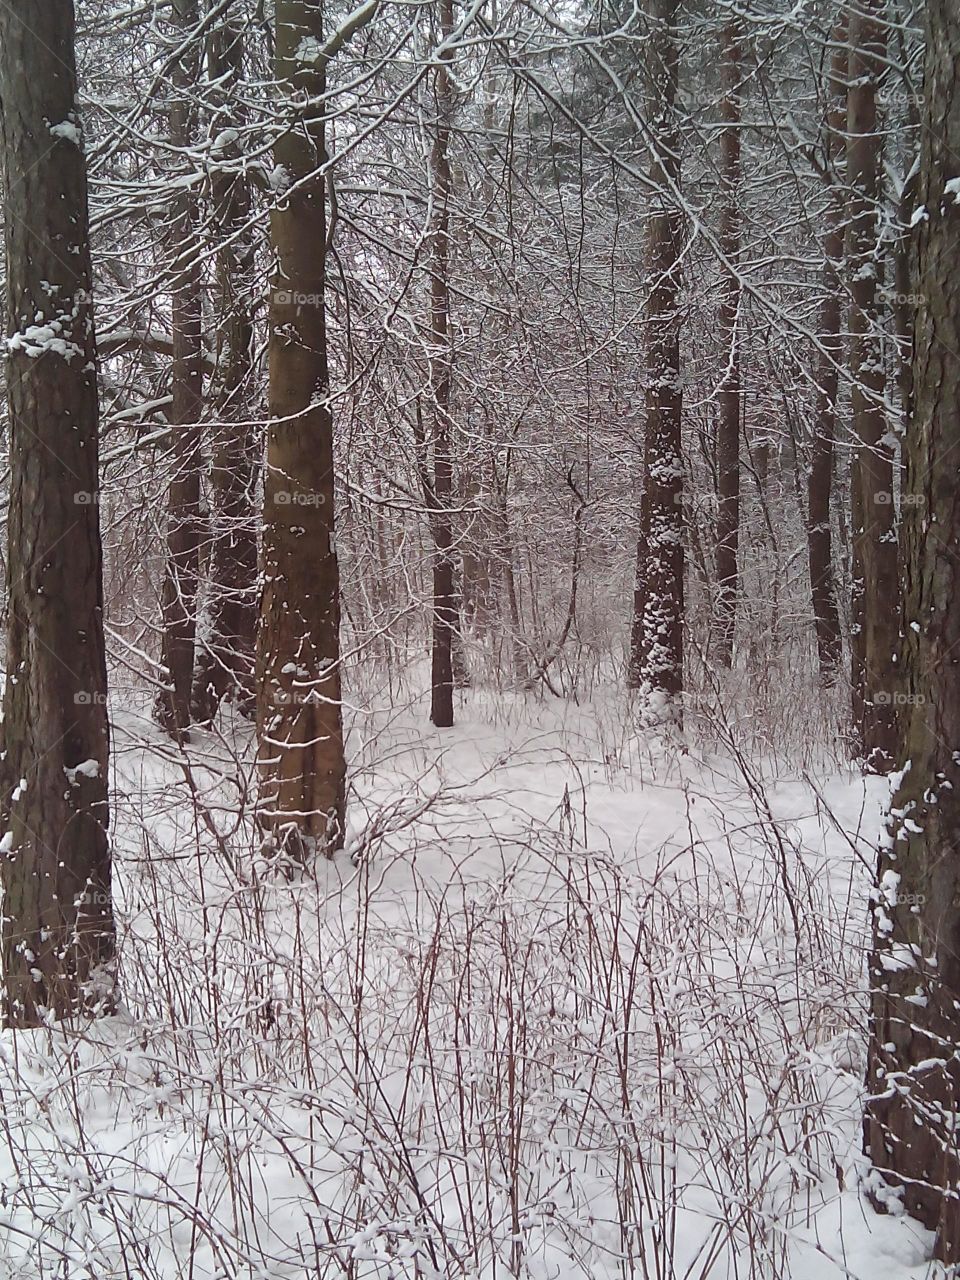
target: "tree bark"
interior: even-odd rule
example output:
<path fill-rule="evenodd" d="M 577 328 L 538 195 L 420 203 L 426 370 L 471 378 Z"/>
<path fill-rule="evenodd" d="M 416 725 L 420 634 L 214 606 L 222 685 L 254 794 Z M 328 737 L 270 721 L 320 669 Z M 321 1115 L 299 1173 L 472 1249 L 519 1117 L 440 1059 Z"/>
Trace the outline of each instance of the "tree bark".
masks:
<path fill-rule="evenodd" d="M 211 476 L 213 519 L 213 539 L 207 640 L 198 658 L 192 709 L 197 721 L 210 722 L 223 698 L 231 694 L 243 710 L 252 706 L 254 698 L 253 671 L 257 610 L 256 592 L 257 544 L 254 498 L 259 440 L 251 415 L 253 321 L 251 297 L 254 250 L 247 225 L 250 215 L 250 188 L 244 173 L 215 168 L 211 180 L 214 212 L 222 242 L 215 260 L 219 317 L 219 369 Z M 231 94 L 240 87 L 243 65 L 243 36 L 241 27 L 226 24 L 211 37 L 208 59 L 211 78 L 223 82 L 228 120 L 243 124 L 243 110 Z M 221 130 L 219 158 L 223 165 L 239 162 L 241 142 L 227 130 Z"/>
<path fill-rule="evenodd" d="M 844 204 L 837 185 L 836 169 L 842 159 L 848 54 L 846 27 L 836 29 L 828 85 L 829 103 L 826 124 L 826 143 L 829 165 L 828 203 L 825 214 L 824 257 L 824 289 L 818 327 L 822 350 L 818 353 L 816 375 L 816 411 L 807 488 L 809 568 L 821 687 L 831 687 L 837 679 L 842 657 L 842 649 L 833 562 L 831 515 L 839 372 L 842 355 L 841 274 L 844 244 Z"/>
<path fill-rule="evenodd" d="M 648 221 L 646 245 L 649 286 L 645 315 L 648 349 L 648 379 L 644 452 L 644 478 L 630 665 L 643 702 L 642 718 L 648 723 L 682 723 L 684 608 L 683 483 L 682 479 L 679 291 L 681 282 L 681 216 L 674 194 L 680 182 L 680 142 L 675 116 L 678 64 L 675 30 L 677 0 L 650 0 L 648 12 L 652 26 L 648 43 L 648 89 L 652 175 L 661 184 Z"/>
<path fill-rule="evenodd" d="M 0 946 L 5 985 L 3 1008 L 7 1025 L 40 1026 L 48 1018 L 110 1011 L 113 1000 L 114 932 L 108 828 L 107 770 L 109 744 L 98 495 L 98 404 L 85 167 L 76 97 L 73 6 L 70 0 L 45 0 L 24 23 L 12 5 L 0 6 L 0 123 L 3 145 L 8 337 L 6 354 L 10 434 L 7 600 L 8 621 L 0 796 L 0 877 L 4 894 Z"/>
<path fill-rule="evenodd" d="M 855 750 L 869 771 L 884 772 L 892 767 L 896 746 L 896 686 L 893 654 L 897 643 L 898 552 L 894 513 L 893 450 L 884 404 L 885 374 L 881 342 L 881 311 L 878 295 L 882 266 L 878 216 L 881 197 L 882 139 L 877 125 L 876 93 L 878 80 L 885 67 L 886 30 L 883 18 L 884 0 L 865 0 L 850 13 L 847 169 L 850 200 L 847 262 L 851 293 L 849 366 L 852 385 L 852 428 L 856 446 L 852 478 L 853 572 L 852 703 Z"/>
<path fill-rule="evenodd" d="M 871 1018 L 864 1145 L 880 1175 L 872 1190 L 879 1208 L 888 1208 L 893 1198 L 936 1234 L 936 1256 L 946 1264 L 960 1264 L 960 1048 L 960 682 L 960 553 L 960 488 L 957 484 L 957 459 L 960 454 L 960 174 L 960 27 L 950 0 L 928 0 L 922 155 L 915 289 L 921 300 L 914 319 L 913 410 L 907 433 L 903 536 L 905 710 L 901 718 L 903 773 L 890 810 L 890 838 L 881 846 L 873 909 L 874 940 L 871 964 Z"/>
<path fill-rule="evenodd" d="M 718 501 L 716 563 L 718 624 L 717 659 L 726 668 L 732 665 L 737 610 L 740 503 L 740 448 L 741 396 L 739 318 L 741 292 L 737 268 L 740 250 L 740 228 L 739 209 L 741 172 L 740 23 L 733 18 L 722 32 L 721 69 L 723 92 L 721 107 L 720 167 L 721 209 L 720 245 L 731 268 L 724 273 L 720 311 L 721 353 L 726 365 L 718 396 L 719 415 L 717 449 Z"/>
<path fill-rule="evenodd" d="M 296 862 L 315 849 L 328 854 L 343 846 L 345 811 L 345 765 L 341 702 L 339 570 L 334 539 L 333 421 L 329 397 L 325 304 L 327 225 L 323 168 L 326 160 L 323 98 L 327 63 L 323 54 L 308 62 L 297 54 L 307 41 L 323 49 L 322 7 L 304 0 L 280 0 L 276 7 L 275 76 L 286 91 L 292 123 L 276 142 L 274 157 L 285 184 L 270 222 L 277 269 L 270 298 L 269 413 L 264 499 L 260 622 L 257 640 L 257 709 L 260 781 L 259 818 L 271 847 Z"/>
<path fill-rule="evenodd" d="M 161 655 L 168 685 L 157 701 L 157 719 L 177 738 L 185 738 L 190 723 L 196 635 L 196 608 L 200 539 L 200 422 L 203 400 L 202 315 L 202 281 L 197 254 L 198 211 L 194 191 L 182 188 L 174 198 L 171 239 L 178 251 L 174 267 L 172 306 L 172 403 L 169 421 L 173 430 L 170 463 L 173 469 L 167 500 L 167 555 L 162 593 L 162 632 Z M 200 66 L 200 43 L 194 40 L 178 61 L 172 76 L 175 97 L 171 112 L 171 138 L 174 146 L 186 151 L 195 140 L 196 114 L 192 101 Z M 174 8 L 178 18 L 177 39 L 182 39 L 198 22 L 197 0 L 178 0 Z"/>
<path fill-rule="evenodd" d="M 433 405 L 433 535 L 435 546 L 433 570 L 433 621 L 430 719 L 436 727 L 452 727 L 454 720 L 453 696 L 454 680 L 454 633 L 459 623 L 459 599 L 455 588 L 451 507 L 453 490 L 453 469 L 450 434 L 451 366 L 449 275 L 449 211 L 451 180 L 449 153 L 452 107 L 452 87 L 449 74 L 450 50 L 443 50 L 438 57 L 434 85 L 436 124 L 430 160 L 435 212 L 431 235 L 432 262 L 431 275 L 430 382 Z M 452 0 L 440 0 L 440 38 L 446 41 L 453 29 Z"/>

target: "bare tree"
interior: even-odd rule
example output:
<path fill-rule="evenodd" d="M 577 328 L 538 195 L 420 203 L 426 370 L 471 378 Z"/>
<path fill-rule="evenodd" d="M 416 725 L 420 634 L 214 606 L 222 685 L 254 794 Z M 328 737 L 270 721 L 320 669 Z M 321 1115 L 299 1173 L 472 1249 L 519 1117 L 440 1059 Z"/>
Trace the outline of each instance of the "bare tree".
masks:
<path fill-rule="evenodd" d="M 886 62 L 885 0 L 864 0 L 851 10 L 847 111 L 847 177 L 850 193 L 847 270 L 851 298 L 849 360 L 852 402 L 852 428 L 855 441 L 851 493 L 853 539 L 852 670 L 853 720 L 856 749 L 868 768 L 880 772 L 891 768 L 895 753 L 894 651 L 897 641 L 897 544 L 894 505 L 893 450 L 885 405 L 886 376 L 881 341 L 882 321 L 878 287 L 882 281 L 883 249 L 880 232 L 882 152 L 883 141 L 877 118 L 877 86 Z"/>
<path fill-rule="evenodd" d="M 439 728 L 453 725 L 454 637 L 459 625 L 459 599 L 455 588 L 451 507 L 453 492 L 453 463 L 451 445 L 451 364 L 449 268 L 449 237 L 451 178 L 449 151 L 453 97 L 449 68 L 452 50 L 445 47 L 439 52 L 434 79 L 435 129 L 430 160 L 434 214 L 431 230 L 431 271 L 430 381 L 433 413 L 432 446 L 433 450 L 432 527 L 435 550 L 433 570 L 433 612 L 431 721 Z M 440 41 L 447 41 L 453 29 L 452 0 L 440 0 Z"/>
<path fill-rule="evenodd" d="M 846 81 L 848 57 L 846 25 L 843 21 L 834 32 L 827 89 L 828 103 L 825 124 L 827 203 L 824 216 L 824 286 L 818 325 L 820 347 L 815 374 L 816 410 L 807 487 L 808 544 L 812 602 L 817 642 L 819 675 L 822 686 L 832 686 L 839 672 L 842 650 L 833 561 L 831 521 L 831 497 L 833 490 L 839 372 L 843 356 L 841 328 L 842 316 L 842 269 L 844 246 L 844 206 L 837 169 L 842 160 L 845 123 Z"/>
<path fill-rule="evenodd" d="M 172 319 L 173 356 L 171 370 L 172 402 L 169 420 L 173 429 L 171 460 L 173 472 L 167 495 L 167 557 L 162 593 L 162 660 L 169 686 L 159 695 L 157 711 L 160 722 L 175 736 L 184 734 L 190 722 L 196 635 L 196 608 L 200 539 L 200 420 L 203 402 L 202 283 L 199 262 L 197 190 L 181 177 L 173 198 L 170 234 L 177 255 L 173 266 Z M 174 8 L 178 21 L 173 37 L 184 45 L 174 64 L 170 130 L 172 143 L 190 167 L 189 152 L 196 133 L 195 87 L 199 74 L 202 47 L 193 34 L 198 22 L 197 0 L 175 0 Z"/>
<path fill-rule="evenodd" d="M 648 718 L 665 721 L 681 719 L 680 697 L 683 687 L 684 591 L 684 548 L 683 544 L 680 353 L 681 213 L 676 200 L 680 176 L 680 141 L 675 111 L 678 77 L 676 33 L 677 0 L 649 0 L 650 35 L 647 45 L 647 66 L 651 172 L 660 189 L 653 196 L 647 231 L 648 295 L 645 310 L 648 355 L 643 487 L 631 659 L 631 683 L 640 689 Z"/>
<path fill-rule="evenodd" d="M 257 608 L 256 593 L 257 552 L 255 495 L 260 434 L 253 421 L 253 279 L 255 245 L 250 229 L 251 193 L 242 158 L 243 109 L 239 102 L 244 52 L 243 28 L 236 22 L 226 22 L 210 36 L 208 54 L 210 79 L 219 86 L 221 101 L 214 140 L 215 158 L 211 181 L 214 216 L 221 241 L 216 256 L 218 363 L 210 479 L 212 495 L 212 560 L 207 634 L 197 664 L 192 710 L 199 721 L 209 721 L 224 697 L 232 693 L 243 708 L 253 703 L 253 670 Z"/>
<path fill-rule="evenodd" d="M 730 267 L 724 270 L 720 314 L 722 377 L 718 398 L 719 416 L 717 446 L 718 499 L 716 563 L 719 634 L 717 656 L 723 666 L 731 666 L 737 613 L 740 506 L 740 436 L 741 432 L 740 317 L 741 293 L 739 280 L 741 173 L 741 22 L 734 17 L 724 26 L 721 36 L 721 75 L 722 83 L 720 153 L 721 215 L 720 246 Z"/>

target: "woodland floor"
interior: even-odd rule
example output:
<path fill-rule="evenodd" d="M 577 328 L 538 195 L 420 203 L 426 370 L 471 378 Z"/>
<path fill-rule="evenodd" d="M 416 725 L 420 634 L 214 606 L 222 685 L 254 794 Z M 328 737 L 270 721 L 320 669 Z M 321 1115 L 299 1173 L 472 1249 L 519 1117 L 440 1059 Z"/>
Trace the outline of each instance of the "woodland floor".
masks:
<path fill-rule="evenodd" d="M 350 739 L 352 789 L 347 850 L 289 880 L 260 861 L 250 821 L 251 741 L 246 725 L 199 736 L 182 757 L 131 704 L 114 710 L 114 822 L 123 1012 L 86 1030 L 6 1034 L 0 1040 L 0 1277 L 96 1278 L 493 1277 L 788 1277 L 804 1280 L 925 1276 L 929 1241 L 909 1219 L 873 1216 L 859 1190 L 858 1122 L 863 1064 L 862 968 L 868 879 L 884 784 L 830 766 L 807 772 L 759 757 L 672 747 L 637 736 L 614 692 L 579 707 L 550 698 L 465 694 L 454 730 L 431 730 L 422 698 L 391 711 L 386 693 L 355 699 Z"/>

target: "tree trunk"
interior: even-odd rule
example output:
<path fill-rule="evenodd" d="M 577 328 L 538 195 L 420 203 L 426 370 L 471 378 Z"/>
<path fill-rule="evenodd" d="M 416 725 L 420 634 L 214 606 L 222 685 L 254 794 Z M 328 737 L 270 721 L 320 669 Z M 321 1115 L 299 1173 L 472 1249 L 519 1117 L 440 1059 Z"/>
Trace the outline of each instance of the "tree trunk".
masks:
<path fill-rule="evenodd" d="M 254 698 L 253 671 L 257 608 L 256 598 L 257 544 L 254 498 L 259 440 L 251 418 L 253 320 L 251 297 L 254 251 L 247 223 L 250 216 L 250 192 L 245 173 L 233 171 L 240 159 L 242 143 L 228 131 L 221 131 L 218 159 L 231 169 L 215 169 L 211 178 L 214 210 L 222 243 L 217 255 L 216 270 L 219 311 L 219 387 L 211 473 L 213 532 L 208 638 L 198 659 L 192 710 L 197 721 L 210 722 L 224 696 L 233 694 L 242 710 L 251 706 Z M 230 118 L 242 125 L 244 112 L 234 96 L 242 77 L 243 37 L 241 28 L 226 24 L 211 38 L 209 54 L 210 76 L 224 83 Z"/>
<path fill-rule="evenodd" d="M 724 27 L 721 53 L 723 97 L 721 107 L 723 126 L 720 141 L 720 182 L 722 203 L 720 245 L 731 268 L 724 273 L 720 311 L 721 353 L 726 366 L 718 397 L 719 418 L 717 452 L 718 500 L 716 563 L 719 634 L 716 658 L 726 668 L 732 664 L 738 593 L 738 556 L 740 508 L 740 439 L 741 405 L 739 317 L 741 292 L 737 270 L 740 248 L 739 208 L 741 169 L 740 123 L 741 119 L 740 80 L 740 24 L 735 18 Z"/>
<path fill-rule="evenodd" d="M 834 33 L 835 47 L 832 55 L 828 88 L 829 104 L 826 128 L 830 173 L 824 244 L 824 289 L 818 328 L 822 349 L 817 358 L 816 383 L 816 409 L 807 492 L 809 567 L 817 644 L 820 683 L 825 688 L 833 685 L 839 672 L 842 650 L 833 563 L 831 516 L 839 366 L 842 356 L 841 319 L 841 270 L 844 242 L 844 213 L 835 170 L 843 154 L 847 63 L 846 30 L 842 26 Z"/>
<path fill-rule="evenodd" d="M 432 250 L 431 287 L 430 376 L 433 409 L 433 533 L 435 548 L 433 571 L 433 610 L 431 720 L 436 727 L 453 726 L 454 635 L 459 619 L 459 599 L 455 588 L 451 510 L 453 479 L 450 428 L 451 366 L 449 273 L 449 208 L 451 181 L 449 146 L 452 105 L 452 89 L 448 67 L 451 55 L 448 50 L 441 53 L 436 64 L 434 98 L 437 124 L 430 158 L 435 214 L 431 230 Z M 452 0 L 440 0 L 440 35 L 446 41 L 453 28 Z"/>
<path fill-rule="evenodd" d="M 865 1147 L 880 1175 L 872 1191 L 881 1209 L 895 1199 L 937 1235 L 936 1254 L 943 1263 L 960 1264 L 960 1052 L 960 726 L 960 558 L 960 488 L 957 484 L 957 459 L 960 454 L 960 152 L 960 29 L 950 0 L 930 0 L 928 5 L 924 109 L 916 290 L 921 299 L 914 321 L 913 412 L 908 431 L 903 515 L 905 709 L 901 718 L 903 775 L 891 806 L 890 839 L 881 846 L 873 909 L 874 943 L 871 967 L 871 1017 Z"/>
<path fill-rule="evenodd" d="M 893 653 L 897 643 L 897 546 L 893 499 L 893 454 L 884 403 L 885 384 L 878 286 L 881 282 L 882 261 L 878 217 L 881 194 L 882 137 L 877 128 L 876 84 L 885 67 L 886 32 L 883 20 L 884 0 L 866 0 L 851 12 L 848 110 L 847 179 L 851 194 L 847 261 L 852 303 L 850 314 L 850 372 L 852 383 L 852 426 L 856 447 L 852 477 L 853 573 L 852 702 L 855 749 L 870 771 L 883 772 L 892 767 L 896 742 L 896 689 Z"/>
<path fill-rule="evenodd" d="M 0 944 L 5 982 L 4 1017 L 11 1026 L 43 1025 L 47 1017 L 111 1011 L 114 945 L 107 801 L 108 733 L 98 492 L 98 407 L 85 167 L 76 100 L 73 5 L 70 0 L 45 0 L 24 23 L 11 5 L 0 6 L 0 125 L 3 141 L 7 279 L 7 380 L 10 428 L 7 606 L 8 621 L 0 797 L 0 877 L 4 894 Z"/>
<path fill-rule="evenodd" d="M 172 306 L 172 403 L 169 422 L 174 431 L 170 462 L 174 472 L 168 490 L 167 521 L 167 556 L 162 593 L 162 634 L 161 655 L 168 687 L 158 698 L 157 718 L 169 732 L 181 739 L 190 723 L 196 629 L 196 604 L 200 539 L 200 428 L 203 382 L 202 337 L 202 280 L 197 258 L 197 206 L 194 192 L 182 188 L 175 198 L 172 220 L 172 239 L 178 251 L 174 267 Z M 177 63 L 172 76 L 175 98 L 171 112 L 171 138 L 174 146 L 187 150 L 195 139 L 195 111 L 191 99 L 199 74 L 200 59 L 199 42 L 194 40 Z M 178 0 L 175 9 L 179 19 L 178 40 L 198 24 L 197 0 Z"/>
<path fill-rule="evenodd" d="M 299 860 L 315 848 L 328 854 L 341 847 L 344 839 L 345 767 L 341 703 L 339 571 L 334 539 L 333 424 L 329 396 L 324 293 L 327 228 L 323 166 L 326 160 L 324 122 L 325 58 L 308 62 L 297 55 L 306 40 L 323 46 L 322 9 L 306 0 L 279 0 L 276 7 L 275 76 L 286 89 L 292 126 L 276 142 L 274 157 L 286 184 L 270 222 L 277 269 L 270 298 L 269 413 L 263 520 L 262 587 L 257 645 L 257 706 L 260 781 L 259 817 L 270 844 L 288 859 Z"/>
<path fill-rule="evenodd" d="M 649 0 L 651 31 L 648 43 L 648 65 L 651 173 L 662 189 L 655 195 L 647 229 L 647 258 L 649 290 L 645 311 L 648 351 L 648 380 L 644 450 L 644 477 L 638 557 L 639 565 L 631 661 L 643 703 L 642 718 L 648 723 L 682 723 L 684 611 L 684 550 L 683 543 L 679 292 L 681 281 L 681 215 L 674 195 L 679 183 L 680 142 L 675 116 L 678 64 L 675 30 L 677 0 Z"/>

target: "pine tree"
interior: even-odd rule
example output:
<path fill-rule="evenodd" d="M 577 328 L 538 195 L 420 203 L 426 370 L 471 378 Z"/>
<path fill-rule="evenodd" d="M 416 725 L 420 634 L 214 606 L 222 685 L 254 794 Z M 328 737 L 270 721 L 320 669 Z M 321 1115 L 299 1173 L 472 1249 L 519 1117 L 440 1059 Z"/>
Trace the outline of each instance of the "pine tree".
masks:
<path fill-rule="evenodd" d="M 107 798 L 108 733 L 98 481 L 98 397 L 88 224 L 86 171 L 77 101 L 72 0 L 45 0 L 24 23 L 14 6 L 0 5 L 0 103 L 7 274 L 7 387 L 10 428 L 10 500 L 8 528 L 6 677 L 0 773 L 0 868 L 4 896 L 0 944 L 5 984 L 4 1011 L 8 1024 L 29 1026 L 56 1017 L 110 1010 L 114 945 Z"/>

